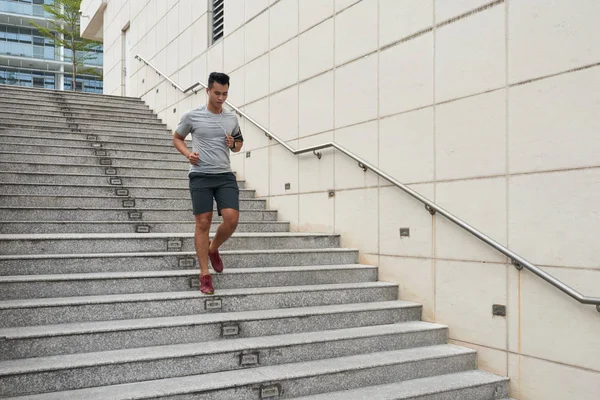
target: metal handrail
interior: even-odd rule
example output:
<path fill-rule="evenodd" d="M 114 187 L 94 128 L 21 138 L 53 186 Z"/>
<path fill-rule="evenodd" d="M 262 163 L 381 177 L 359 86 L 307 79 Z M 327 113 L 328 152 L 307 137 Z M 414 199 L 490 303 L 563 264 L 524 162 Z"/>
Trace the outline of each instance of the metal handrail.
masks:
<path fill-rule="evenodd" d="M 330 142 L 295 150 L 259 123 L 227 101 L 226 104 L 265 133 L 268 138 L 276 141 L 294 155 L 313 153 L 320 159 L 322 154 L 318 150 L 333 148 L 355 160 L 363 171 L 370 170 L 385 179 L 425 205 L 426 210 L 432 215 L 439 213 L 462 228 L 509 258 L 514 266 L 519 270 L 525 268 L 579 302 L 583 304 L 596 305 L 596 309 L 600 313 L 600 297 L 585 296 L 556 278 L 541 269 L 460 219 L 436 204 L 429 200 L 355 154 L 334 142 Z M 171 83 L 173 87 L 180 90 L 185 94 L 190 92 L 197 93 L 194 89 L 199 86 L 207 88 L 205 84 L 199 81 L 195 83 L 187 89 L 183 89 L 160 71 L 156 67 L 139 55 L 134 57 L 152 68 L 161 76 Z"/>

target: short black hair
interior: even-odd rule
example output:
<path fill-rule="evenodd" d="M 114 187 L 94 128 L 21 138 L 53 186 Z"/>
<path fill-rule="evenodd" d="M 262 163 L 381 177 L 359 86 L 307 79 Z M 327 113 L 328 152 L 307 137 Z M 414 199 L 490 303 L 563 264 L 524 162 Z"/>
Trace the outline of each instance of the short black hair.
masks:
<path fill-rule="evenodd" d="M 216 82 L 222 85 L 228 85 L 228 87 L 230 83 L 230 79 L 228 75 L 224 73 L 212 72 L 209 76 L 208 83 L 208 87 L 210 90 L 213 86 L 214 82 Z"/>

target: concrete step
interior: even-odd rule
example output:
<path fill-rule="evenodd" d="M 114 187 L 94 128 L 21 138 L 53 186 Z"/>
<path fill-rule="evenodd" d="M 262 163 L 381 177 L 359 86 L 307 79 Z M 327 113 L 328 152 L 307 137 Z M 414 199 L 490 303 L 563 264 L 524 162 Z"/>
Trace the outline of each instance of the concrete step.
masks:
<path fill-rule="evenodd" d="M 84 115 L 91 113 L 109 118 L 114 115 L 125 115 L 143 117 L 148 117 L 159 118 L 149 107 L 128 108 L 105 106 L 100 106 L 93 104 L 82 106 L 70 103 L 65 105 L 57 101 L 56 102 L 36 101 L 34 99 L 24 102 L 16 103 L 13 99 L 0 98 L 0 110 L 21 114 L 37 110 L 46 113 L 58 113 L 67 108 L 70 112 L 77 113 Z"/>
<path fill-rule="evenodd" d="M 117 294 L 150 293 L 180 291 L 199 291 L 197 279 L 200 272 L 196 269 L 185 270 L 98 273 L 49 275 L 30 275 L 0 276 L 0 300 L 102 295 Z M 288 267 L 274 268 L 249 268 L 227 269 L 221 274 L 213 274 L 213 285 L 219 289 L 226 289 L 277 286 L 294 286 L 310 284 L 319 284 L 371 282 L 377 280 L 377 267 L 357 264 L 348 265 Z"/>
<path fill-rule="evenodd" d="M 508 379 L 482 371 L 475 370 L 409 380 L 384 385 L 368 386 L 356 389 L 325 393 L 310 396 L 294 397 L 295 400 L 361 400 L 365 399 L 380 400 L 406 400 L 410 399 L 437 400 L 489 400 L 500 399 L 508 394 Z M 503 400 L 512 400 L 506 398 Z"/>
<path fill-rule="evenodd" d="M 173 131 L 168 128 L 166 124 L 159 126 L 152 126 L 144 124 L 136 123 L 122 122 L 108 123 L 101 121 L 93 122 L 95 121 L 77 121 L 76 123 L 80 129 L 87 131 L 105 131 L 120 132 L 125 135 L 135 133 L 145 135 L 159 135 L 157 136 L 165 135 L 169 138 L 172 138 Z"/>
<path fill-rule="evenodd" d="M 208 399 L 215 400 L 229 399 L 288 398 L 352 389 L 375 384 L 383 384 L 473 370 L 476 363 L 474 351 L 451 345 L 438 345 L 399 350 L 371 353 L 367 356 L 361 354 L 327 359 L 258 367 L 242 371 L 228 371 L 119 385 L 115 385 L 29 396 L 21 399 L 27 399 L 112 400 L 164 398 Z"/>
<path fill-rule="evenodd" d="M 195 222 L 189 218 L 189 222 L 183 221 L 154 221 L 150 220 L 128 221 L 40 221 L 8 221 L 0 222 L 0 234 L 41 234 L 45 233 L 52 234 L 58 233 L 62 234 L 73 233 L 159 233 L 180 232 L 191 233 L 195 231 Z M 240 221 L 235 232 L 290 232 L 290 222 L 281 221 Z M 210 232 L 216 232 L 220 222 L 213 221 L 210 228 Z"/>
<path fill-rule="evenodd" d="M 95 175 L 104 175 L 105 178 L 114 177 L 119 177 L 123 178 L 130 177 L 148 177 L 168 179 L 184 179 L 188 182 L 188 171 L 186 165 L 176 168 L 154 168 L 155 163 L 149 162 L 147 164 L 152 166 L 131 166 L 99 165 L 73 164 L 63 164 L 27 162 L 20 163 L 16 162 L 8 162 L 0 161 L 0 173 L 15 172 L 25 171 L 30 174 L 40 173 L 51 174 L 76 175 L 84 174 Z M 72 184 L 78 182 L 68 181 Z"/>
<path fill-rule="evenodd" d="M 13 183 L 0 182 L 0 192 L 7 197 L 1 200 L 7 202 L 2 205 L 12 205 L 9 196 L 55 196 L 62 197 L 66 196 L 73 197 L 117 197 L 125 200 L 130 197 L 142 201 L 145 199 L 149 200 L 167 201 L 173 199 L 180 199 L 185 198 L 190 199 L 189 187 L 173 188 L 167 188 L 144 186 L 136 186 L 130 185 L 125 188 L 119 186 L 104 184 L 97 185 L 75 184 L 64 183 L 50 184 L 17 182 Z M 248 189 L 240 189 L 240 199 L 247 199 L 255 197 L 255 191 Z M 238 185 L 243 185 L 243 182 L 238 181 Z"/>
<path fill-rule="evenodd" d="M 72 131 L 72 129 L 90 134 L 94 132 L 100 132 L 120 133 L 122 136 L 130 133 L 141 135 L 146 134 L 156 136 L 160 136 L 164 135 L 170 138 L 172 134 L 171 130 L 155 128 L 138 128 L 126 126 L 110 126 L 103 124 L 89 124 L 81 123 L 73 124 L 32 120 L 27 121 L 23 120 L 11 119 L 2 117 L 0 120 L 5 129 L 19 129 L 26 128 L 38 131 L 48 129 L 53 130 Z"/>
<path fill-rule="evenodd" d="M 150 116 L 143 118 L 128 118 L 120 116 L 114 116 L 98 118 L 99 117 L 87 117 L 80 114 L 73 114 L 66 110 L 55 113 L 46 113 L 38 112 L 37 114 L 33 113 L 23 114 L 12 113 L 8 115 L 3 115 L 2 118 L 5 122 L 18 121 L 31 122 L 29 121 L 46 122 L 51 125 L 64 123 L 71 124 L 96 125 L 120 127 L 135 127 L 153 129 L 167 129 L 167 126 L 158 119 Z"/>
<path fill-rule="evenodd" d="M 122 199 L 110 204 L 105 203 L 105 207 L 96 207 L 93 200 L 86 201 L 82 199 L 81 203 L 91 203 L 89 208 L 86 204 L 77 205 L 78 197 L 71 199 L 72 204 L 57 207 L 47 206 L 41 202 L 26 206 L 0 206 L 0 221 L 111 221 L 127 221 L 143 219 L 151 221 L 193 221 L 191 199 L 184 199 L 167 201 L 167 207 L 144 207 L 144 203 L 151 203 L 147 201 L 125 200 L 126 201 L 135 201 L 134 206 L 130 207 L 131 203 L 123 203 Z M 266 199 L 240 199 L 240 210 L 266 211 Z M 130 212 L 141 213 L 143 215 L 129 216 Z M 213 200 L 213 206 L 216 211 L 216 204 Z M 66 198 L 64 203 L 70 203 Z M 111 209 L 111 205 L 116 206 Z"/>
<path fill-rule="evenodd" d="M 73 207 L 96 208 L 133 208 L 137 207 L 142 208 L 168 208 L 179 209 L 182 207 L 187 207 L 191 205 L 191 201 L 188 192 L 186 197 L 149 197 L 119 196 L 114 195 L 114 188 L 111 192 L 101 191 L 99 190 L 97 195 L 60 195 L 50 196 L 34 194 L 24 194 L 26 187 L 15 187 L 21 194 L 13 194 L 4 192 L 0 198 L 0 206 L 7 207 Z M 254 192 L 249 190 L 240 190 L 240 201 L 254 200 Z M 69 189 L 63 189 L 64 192 Z"/>
<path fill-rule="evenodd" d="M 37 104 L 28 102 L 19 104 L 18 107 L 11 107 L 6 101 L 6 99 L 0 98 L 0 110 L 5 110 L 8 117 L 32 119 L 30 118 L 62 118 L 66 116 L 77 118 L 86 118 L 110 120 L 117 119 L 125 121 L 138 121 L 142 122 L 147 121 L 156 123 L 160 121 L 157 115 L 155 114 L 147 107 L 135 109 L 130 109 L 126 107 L 116 107 L 113 109 L 101 108 L 97 108 L 93 105 L 84 106 L 73 104 L 58 102 Z"/>
<path fill-rule="evenodd" d="M 183 207 L 189 208 L 191 201 L 189 197 L 160 198 L 136 198 L 129 196 L 115 196 L 113 192 L 111 196 L 82 196 L 74 195 L 70 196 L 64 195 L 58 196 L 54 196 L 15 194 L 3 194 L 0 198 L 0 206 L 5 207 L 17 208 L 26 207 L 63 207 L 70 208 L 74 207 L 93 208 L 133 208 L 137 207 L 144 208 L 164 208 L 179 209 Z"/>
<path fill-rule="evenodd" d="M 397 285 L 383 282 L 355 282 L 357 283 L 308 284 L 297 286 L 289 285 L 281 287 L 239 288 L 228 289 L 218 286 L 218 296 L 205 296 L 197 290 L 188 290 L 180 292 L 148 293 L 74 297 L 22 300 L 8 300 L 0 301 L 0 328 L 81 322 L 164 317 L 212 313 L 217 312 L 235 312 L 282 308 L 390 301 L 397 300 Z"/>
<path fill-rule="evenodd" d="M 144 102 L 139 98 L 135 98 L 116 96 L 110 96 L 94 94 L 87 94 L 73 93 L 66 91 L 56 91 L 52 92 L 46 91 L 40 91 L 36 93 L 29 92 L 25 92 L 21 90 L 4 90 L 4 88 L 0 88 L 0 98 L 28 101 L 33 101 L 49 103 L 61 102 L 73 103 L 79 105 L 107 105 L 120 106 L 126 109 L 135 107 L 146 106 Z"/>
<path fill-rule="evenodd" d="M 73 222 L 80 221 L 111 221 L 120 222 L 141 221 L 179 221 L 194 222 L 192 211 L 191 202 L 188 200 L 180 209 L 172 208 L 144 208 L 140 207 L 130 208 L 97 208 L 75 207 L 44 207 L 40 206 L 22 207 L 0 207 L 0 222 L 19 221 L 69 221 Z M 242 210 L 265 211 L 265 200 L 257 199 L 242 199 L 240 205 Z"/>
<path fill-rule="evenodd" d="M 51 110 L 35 108 L 33 107 L 14 109 L 13 116 L 23 119 L 30 119 L 34 118 L 48 120 L 52 120 L 56 119 L 61 121 L 69 117 L 75 120 L 80 120 L 109 121 L 114 122 L 118 121 L 129 122 L 136 122 L 158 124 L 163 124 L 157 116 L 149 112 L 131 114 L 126 111 L 117 112 L 111 111 L 102 112 L 88 109 L 73 109 L 69 107 L 58 106 Z"/>
<path fill-rule="evenodd" d="M 0 98 L 0 111 L 3 113 L 15 113 L 28 112 L 35 109 L 49 113 L 61 113 L 62 111 L 77 112 L 83 114 L 91 112 L 95 114 L 104 114 L 108 118 L 114 115 L 126 115 L 144 117 L 150 117 L 159 119 L 154 111 L 145 105 L 137 106 L 132 108 L 126 107 L 93 103 L 82 104 L 54 102 L 49 102 L 32 99 L 26 100 L 21 98 L 19 104 L 15 104 L 13 99 Z"/>
<path fill-rule="evenodd" d="M 119 151 L 135 151 L 144 154 L 179 154 L 173 147 L 171 138 L 167 138 L 163 140 L 159 140 L 160 144 L 154 144 L 117 141 L 103 141 L 103 142 L 87 140 L 87 135 L 70 133 L 62 134 L 54 132 L 37 134 L 31 130 L 26 138 L 9 133 L 0 133 L 0 148 L 7 151 L 18 151 L 13 146 L 21 146 L 26 145 L 52 148 L 56 146 L 64 148 L 90 149 L 94 150 Z M 114 137 L 114 140 L 123 139 L 127 138 L 123 138 Z"/>
<path fill-rule="evenodd" d="M 41 221 L 52 222 L 90 222 L 99 221 L 103 222 L 108 221 L 120 222 L 169 221 L 194 222 L 194 218 L 192 212 L 189 200 L 185 208 L 179 210 L 166 208 L 162 209 L 122 208 L 108 209 L 95 208 L 61 207 L 21 207 L 17 208 L 7 207 L 0 207 L 0 222 L 28 221 L 35 222 Z"/>
<path fill-rule="evenodd" d="M 4 115 L 0 118 L 0 122 L 6 129 L 27 128 L 39 130 L 45 129 L 60 130 L 65 130 L 78 129 L 87 133 L 91 131 L 104 131 L 119 132 L 125 135 L 129 133 L 161 135 L 172 135 L 172 132 L 165 127 L 151 126 L 140 126 L 135 123 L 131 124 L 123 122 L 124 123 L 88 122 L 77 121 L 71 122 L 48 121 L 36 119 L 24 119 L 12 118 L 9 116 Z"/>
<path fill-rule="evenodd" d="M 13 210 L 13 216 L 28 219 L 32 209 L 45 209 L 58 211 L 64 209 L 76 209 L 84 211 L 134 211 L 138 212 L 158 210 L 176 211 L 191 211 L 191 200 L 187 198 L 142 198 L 115 196 L 96 197 L 88 196 L 54 196 L 32 195 L 3 195 L 0 199 L 0 209 L 7 212 L 6 218 Z M 265 200 L 249 198 L 252 193 L 241 192 L 245 194 L 240 199 L 240 220 L 247 221 L 275 221 L 276 210 L 265 210 Z M 216 212 L 212 219 L 218 219 Z M 77 221 L 77 219 L 66 219 L 70 221 Z M 86 217 L 88 217 L 87 213 L 83 213 Z"/>
<path fill-rule="evenodd" d="M 180 252 L 114 253 L 79 254 L 45 254 L 23 255 L 0 255 L 0 275 L 68 274 L 73 273 L 175 270 L 186 268 L 197 268 L 195 251 Z M 220 251 L 221 256 L 228 269 L 237 268 L 260 268 L 294 266 L 319 265 L 352 264 L 358 262 L 358 250 L 341 248 L 312 248 L 307 249 L 247 250 L 228 250 Z"/>
<path fill-rule="evenodd" d="M 241 338 L 278 335 L 292 333 L 310 332 L 389 324 L 420 320 L 421 306 L 415 303 L 400 301 L 379 302 L 265 310 L 180 316 L 171 317 L 49 325 L 8 328 L 0 328 L 0 337 L 4 338 L 0 343 L 0 360 L 15 359 L 145 347 L 210 341 L 220 339 L 225 332 L 226 338 Z"/>
<path fill-rule="evenodd" d="M 25 182 L 33 184 L 63 184 L 67 182 L 72 185 L 79 185 L 104 186 L 112 184 L 114 188 L 127 188 L 131 186 L 153 186 L 159 188 L 168 188 L 187 189 L 189 194 L 189 179 L 185 177 L 180 178 L 168 177 L 144 176 L 143 175 L 133 176 L 126 176 L 119 174 L 118 176 L 102 174 L 62 173 L 28 172 L 30 171 L 15 172 L 13 171 L 0 171 L 0 182 L 5 183 L 18 183 Z"/>
<path fill-rule="evenodd" d="M 7 171 L 10 170 L 16 170 L 25 164 L 25 168 L 30 165 L 43 165 L 46 172 L 52 172 L 52 166 L 57 165 L 96 167 L 137 168 L 145 169 L 149 168 L 156 169 L 173 170 L 182 171 L 187 176 L 190 165 L 188 161 L 182 156 L 173 159 L 147 158 L 125 158 L 94 155 L 93 151 L 89 151 L 89 154 L 85 155 L 80 154 L 74 155 L 57 153 L 53 154 L 35 153 L 24 153 L 0 152 L 0 169 Z"/>
<path fill-rule="evenodd" d="M 108 130 L 79 132 L 74 132 L 69 129 L 34 129 L 26 127 L 11 128 L 0 125 L 0 135 L 17 137 L 21 140 L 22 137 L 44 137 L 60 139 L 71 139 L 86 140 L 92 147 L 92 143 L 98 143 L 102 145 L 106 145 L 110 143 L 123 143 L 140 145 L 157 146 L 164 146 L 165 149 L 173 149 L 172 136 L 172 132 L 155 135 L 150 133 L 144 134 L 140 134 L 130 133 L 126 135 Z"/>
<path fill-rule="evenodd" d="M 28 213 L 30 208 L 68 208 L 89 209 L 93 210 L 98 209 L 115 209 L 119 211 L 138 208 L 142 209 L 181 210 L 191 210 L 191 201 L 189 197 L 172 197 L 138 198 L 131 196 L 114 196 L 114 188 L 111 196 L 85 196 L 75 195 L 49 196 L 32 194 L 28 195 L 22 194 L 4 194 L 0 199 L 0 207 L 8 208 L 16 210 L 23 209 Z M 265 211 L 266 200 L 252 198 L 253 192 L 241 190 L 240 197 L 241 212 L 252 210 L 256 210 Z M 260 218 L 260 214 L 256 214 L 257 218 L 252 220 L 264 220 L 267 218 Z"/>
<path fill-rule="evenodd" d="M 119 253 L 133 253 L 162 251 L 185 252 L 195 250 L 193 233 L 145 233 L 133 234 L 121 233 L 117 234 L 50 234 L 28 235 L 0 235 L 0 255 L 62 254 Z M 222 250 L 291 249 L 307 249 L 339 247 L 339 235 L 328 234 L 297 233 L 236 233 L 223 245 Z"/>
<path fill-rule="evenodd" d="M 87 124 L 101 124 L 105 126 L 133 126 L 162 128 L 167 130 L 167 125 L 160 120 L 157 116 L 150 115 L 146 116 L 130 116 L 126 113 L 109 115 L 105 116 L 100 113 L 89 113 L 85 114 L 80 112 L 72 112 L 69 108 L 69 111 L 66 110 L 60 115 L 65 117 L 72 122 Z M 46 113 L 42 114 L 40 113 L 36 118 L 51 121 L 59 116 L 51 114 Z"/>
<path fill-rule="evenodd" d="M 48 96 L 52 95 L 72 99 L 90 99 L 94 101 L 105 100 L 117 100 L 125 102 L 136 103 L 143 102 L 140 98 L 111 95 L 98 94 L 83 92 L 42 88 L 34 88 L 10 85 L 0 85 L 0 93 L 11 93 L 16 94 L 20 93 L 34 98 L 38 98 L 41 96 Z"/>
<path fill-rule="evenodd" d="M 91 111 L 95 113 L 116 113 L 120 115 L 130 114 L 141 115 L 156 115 L 146 104 L 142 103 L 130 105 L 123 105 L 112 102 L 98 102 L 92 101 L 76 102 L 70 100 L 62 101 L 55 99 L 47 99 L 29 98 L 21 96 L 16 96 L 12 98 L 0 96 L 0 110 L 5 114 L 12 113 L 16 111 L 28 110 L 42 108 L 48 112 L 63 111 Z M 11 106 L 10 101 L 19 103 L 20 108 L 16 109 Z"/>
<path fill-rule="evenodd" d="M 57 140 L 48 139 L 43 143 L 44 140 L 37 140 L 28 138 L 26 143 L 23 138 L 21 143 L 3 143 L 0 137 L 0 153 L 3 160 L 10 160 L 4 158 L 7 154 L 19 155 L 18 160 L 29 160 L 35 157 L 37 161 L 42 161 L 37 159 L 36 154 L 49 155 L 75 156 L 82 157 L 108 158 L 118 161 L 123 159 L 132 160 L 151 160 L 180 162 L 189 166 L 188 160 L 173 147 L 167 148 L 161 148 L 162 151 L 148 151 L 145 147 L 129 145 L 130 149 L 116 149 L 111 146 L 99 147 L 92 147 L 89 142 L 82 141 L 76 145 L 59 145 Z"/>
<path fill-rule="evenodd" d="M 29 393 L 39 393 L 162 379 L 191 375 L 243 369 L 250 367 L 277 365 L 318 360 L 330 357 L 341 357 L 368 353 L 374 351 L 395 351 L 412 347 L 443 345 L 447 336 L 447 329 L 440 325 L 417 322 L 409 322 L 400 324 L 344 329 L 332 331 L 280 335 L 275 338 L 265 337 L 209 342 L 201 346 L 197 343 L 144 348 L 125 351 L 111 351 L 86 354 L 85 359 L 78 355 L 70 355 L 0 362 L 0 396 L 11 396 Z M 257 357 L 257 364 L 241 365 L 240 357 L 244 354 Z"/>
<path fill-rule="evenodd" d="M 0 150 L 15 152 L 25 148 L 25 146 L 33 147 L 37 147 L 39 152 L 46 152 L 46 149 L 61 149 L 60 152 L 65 152 L 75 154 L 91 154 L 85 151 L 91 151 L 95 154 L 96 151 L 102 150 L 107 151 L 109 155 L 123 156 L 133 152 L 139 154 L 138 157 L 146 158 L 155 153 L 160 158 L 165 157 L 169 158 L 175 156 L 180 159 L 183 156 L 175 150 L 170 140 L 166 140 L 164 144 L 156 145 L 150 145 L 145 143 L 103 142 L 87 140 L 84 134 L 79 137 L 73 137 L 77 134 L 66 134 L 66 135 L 54 134 L 46 137 L 33 134 L 25 138 L 0 134 Z"/>

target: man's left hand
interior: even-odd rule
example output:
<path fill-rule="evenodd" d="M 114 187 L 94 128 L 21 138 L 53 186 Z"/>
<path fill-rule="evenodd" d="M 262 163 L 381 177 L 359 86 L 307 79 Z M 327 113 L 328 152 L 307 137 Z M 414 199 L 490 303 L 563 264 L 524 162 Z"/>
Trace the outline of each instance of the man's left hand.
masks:
<path fill-rule="evenodd" d="M 233 136 L 229 135 L 226 135 L 225 142 L 226 142 L 226 146 L 231 149 L 234 145 L 235 142 Z"/>

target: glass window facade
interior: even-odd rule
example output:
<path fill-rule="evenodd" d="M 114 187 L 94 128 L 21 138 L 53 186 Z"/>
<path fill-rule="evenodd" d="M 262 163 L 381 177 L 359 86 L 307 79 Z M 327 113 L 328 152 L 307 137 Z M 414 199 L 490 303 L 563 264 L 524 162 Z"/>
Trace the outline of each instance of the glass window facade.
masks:
<path fill-rule="evenodd" d="M 103 83 L 101 78 L 95 77 L 90 77 L 86 76 L 82 77 L 78 76 L 76 82 L 76 90 L 90 93 L 103 94 Z M 64 86 L 64 90 L 72 90 L 72 76 L 65 76 Z"/>
<path fill-rule="evenodd" d="M 4 67 L 0 67 L 0 84 L 16 85 L 20 86 L 52 89 L 56 89 L 56 76 L 54 72 L 48 71 L 28 71 Z M 76 86 L 76 90 L 92 93 L 102 94 L 103 90 L 103 83 L 100 77 L 82 76 L 84 77 L 77 77 Z M 72 86 L 72 76 L 65 75 L 64 90 L 71 90 Z"/>
<path fill-rule="evenodd" d="M 44 11 L 42 4 L 52 4 L 54 0 L 0 0 L 0 12 L 12 13 L 13 14 L 27 15 L 39 17 L 44 17 L 48 18 L 52 16 Z"/>
<path fill-rule="evenodd" d="M 27 69 L 7 65 L 14 64 L 12 57 L 28 58 L 32 59 L 63 62 L 66 69 L 63 82 L 65 90 L 71 90 L 73 83 L 68 70 L 70 67 L 69 50 L 63 49 L 64 59 L 60 58 L 61 48 L 55 45 L 54 40 L 42 36 L 36 29 L 29 25 L 25 17 L 22 23 L 16 23 L 17 26 L 0 24 L 0 59 L 11 60 L 9 63 L 2 62 L 0 66 L 0 84 L 6 84 L 54 89 L 58 87 L 57 77 L 60 72 L 51 70 L 59 68 L 59 64 L 48 64 L 36 62 L 30 63 Z M 46 18 L 53 17 L 42 9 L 43 4 L 52 4 L 55 0 L 0 0 L 0 13 L 7 13 Z M 102 78 L 84 75 L 86 76 L 78 76 L 75 85 L 77 90 L 101 94 L 103 89 Z M 103 55 L 102 44 L 99 47 L 92 52 L 93 58 L 84 63 L 90 66 L 103 66 Z M 25 60 L 22 65 L 25 67 Z M 21 62 L 17 60 L 17 65 Z"/>
<path fill-rule="evenodd" d="M 30 87 L 36 87 L 54 89 L 55 87 L 55 75 L 53 72 L 33 71 L 26 71 L 4 67 L 0 67 L 0 84 L 16 85 Z"/>
<path fill-rule="evenodd" d="M 0 25 L 0 54 L 10 55 L 14 56 L 52 60 L 58 60 L 58 53 L 53 41 L 44 37 L 35 29 L 3 25 Z"/>
<path fill-rule="evenodd" d="M 85 63 L 87 65 L 99 65 L 99 66 L 103 65 L 103 52 L 101 47 L 91 52 L 88 52 L 91 54 L 88 54 L 95 57 L 96 58 L 86 60 Z M 70 58 L 72 54 L 72 50 L 66 49 L 64 51 L 65 60 L 66 62 L 70 62 Z"/>

